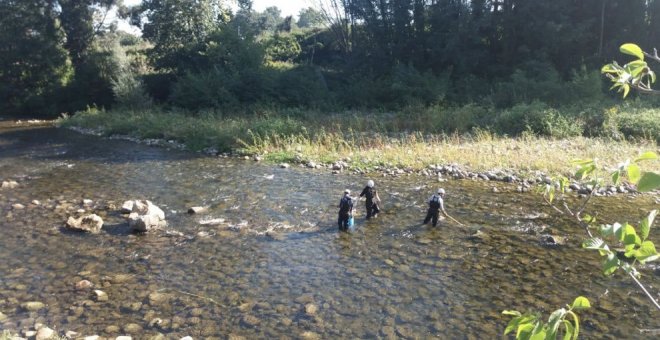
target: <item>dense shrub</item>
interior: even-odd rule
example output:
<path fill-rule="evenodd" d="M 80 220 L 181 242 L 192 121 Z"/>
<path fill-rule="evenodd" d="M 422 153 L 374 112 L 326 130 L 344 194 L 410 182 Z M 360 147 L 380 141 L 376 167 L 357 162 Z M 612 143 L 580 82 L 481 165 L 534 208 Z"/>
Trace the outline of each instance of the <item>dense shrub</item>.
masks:
<path fill-rule="evenodd" d="M 265 41 L 265 56 L 267 61 L 282 61 L 289 62 L 297 59 L 301 52 L 301 47 L 295 37 L 291 35 L 276 34 Z"/>
<path fill-rule="evenodd" d="M 279 102 L 285 105 L 294 106 L 312 106 L 317 107 L 325 104 L 329 97 L 328 90 L 320 70 L 313 67 L 298 67 L 287 70 L 281 71 L 277 80 L 277 85 L 273 92 L 275 93 Z"/>
<path fill-rule="evenodd" d="M 503 110 L 495 117 L 494 124 L 499 133 L 513 135 L 519 135 L 525 131 L 529 131 L 541 135 L 560 138 L 572 136 L 577 136 L 583 134 L 583 124 L 580 119 L 563 114 L 558 110 L 550 107 L 546 104 L 541 102 L 536 101 L 529 104 L 518 104 L 509 109 Z"/>

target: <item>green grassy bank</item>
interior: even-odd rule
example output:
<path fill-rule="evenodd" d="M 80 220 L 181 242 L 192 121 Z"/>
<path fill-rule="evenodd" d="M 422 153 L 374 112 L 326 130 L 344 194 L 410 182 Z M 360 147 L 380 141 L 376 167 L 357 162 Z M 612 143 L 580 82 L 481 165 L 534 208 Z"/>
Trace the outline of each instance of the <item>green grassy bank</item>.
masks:
<path fill-rule="evenodd" d="M 255 109 L 251 112 L 231 115 L 215 112 L 189 113 L 156 109 L 106 111 L 91 109 L 60 121 L 61 126 L 95 129 L 105 135 L 127 135 L 143 139 L 154 138 L 179 141 L 192 150 L 213 149 L 237 154 L 260 155 L 269 162 L 291 162 L 312 161 L 326 163 L 349 159 L 351 166 L 367 170 L 379 166 L 422 169 L 430 165 L 455 163 L 475 171 L 498 169 L 509 169 L 522 173 L 538 170 L 549 174 L 570 173 L 574 170 L 569 161 L 580 158 L 597 158 L 604 168 L 611 167 L 644 151 L 657 151 L 660 138 L 660 111 L 632 103 L 597 109 L 584 109 L 577 114 L 561 112 L 538 104 L 520 105 L 508 110 L 495 112 L 482 107 L 468 106 L 453 109 L 436 107 L 410 108 L 400 112 L 348 112 L 327 114 L 305 110 L 263 110 Z M 647 163 L 647 170 L 660 171 L 660 163 Z"/>

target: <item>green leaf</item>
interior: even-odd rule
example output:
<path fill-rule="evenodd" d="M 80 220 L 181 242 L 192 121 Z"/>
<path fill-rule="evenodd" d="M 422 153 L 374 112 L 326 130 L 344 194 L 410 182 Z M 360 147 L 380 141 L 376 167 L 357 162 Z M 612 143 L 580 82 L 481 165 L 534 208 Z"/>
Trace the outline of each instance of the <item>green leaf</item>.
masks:
<path fill-rule="evenodd" d="M 516 317 L 509 321 L 509 322 L 506 328 L 505 327 L 504 335 L 506 335 L 512 331 L 518 328 L 518 326 L 520 323 L 520 317 Z"/>
<path fill-rule="evenodd" d="M 657 215 L 658 210 L 652 210 L 647 217 L 643 219 L 640 223 L 640 227 L 641 237 L 643 241 L 647 239 L 650 232 L 650 228 L 651 228 L 654 222 L 654 220 Z"/>
<path fill-rule="evenodd" d="M 635 184 L 639 182 L 639 180 L 641 177 L 641 172 L 640 167 L 636 164 L 630 164 L 628 167 L 627 172 L 630 182 Z"/>
<path fill-rule="evenodd" d="M 596 168 L 595 164 L 593 162 L 590 164 L 588 164 L 580 167 L 574 176 L 578 179 L 583 179 L 595 170 Z"/>
<path fill-rule="evenodd" d="M 656 81 L 656 76 L 655 72 L 654 72 L 650 70 L 649 69 L 648 74 L 650 78 L 651 83 L 655 83 Z"/>
<path fill-rule="evenodd" d="M 638 45 L 630 43 L 625 43 L 627 44 L 623 44 L 620 48 L 620 51 L 625 54 L 631 55 L 635 56 L 641 60 L 644 60 L 644 54 L 642 50 Z"/>
<path fill-rule="evenodd" d="M 615 253 L 610 253 L 607 260 L 605 261 L 603 265 L 603 269 L 604 275 L 608 276 L 612 274 L 618 269 L 620 262 Z"/>
<path fill-rule="evenodd" d="M 565 329 L 563 340 L 571 340 L 574 334 L 575 330 L 575 329 L 571 323 L 571 322 L 567 320 L 563 320 L 563 324 L 564 324 L 566 331 Z"/>
<path fill-rule="evenodd" d="M 590 303 L 588 299 L 582 296 L 578 296 L 574 301 L 571 306 L 572 311 L 573 310 L 582 310 L 590 308 Z"/>
<path fill-rule="evenodd" d="M 506 310 L 502 311 L 502 314 L 505 315 L 520 317 L 522 315 L 519 311 L 513 310 Z"/>
<path fill-rule="evenodd" d="M 624 225 L 623 230 L 621 241 L 627 246 L 630 245 L 641 245 L 641 238 L 637 235 L 636 231 L 633 226 L 627 223 Z"/>
<path fill-rule="evenodd" d="M 537 316 L 529 314 L 526 314 L 519 317 L 517 317 L 511 320 L 507 326 L 505 330 L 505 335 L 512 331 L 517 329 L 519 330 L 522 325 L 535 323 L 537 319 Z"/>
<path fill-rule="evenodd" d="M 630 85 L 626 83 L 626 84 L 623 85 L 623 98 L 626 98 L 630 91 Z"/>
<path fill-rule="evenodd" d="M 528 323 L 522 324 L 518 327 L 516 337 L 518 339 L 531 339 L 531 337 L 538 324 L 538 320 L 535 324 L 531 323 Z"/>
<path fill-rule="evenodd" d="M 642 60 L 636 60 L 629 63 L 624 66 L 624 69 L 634 77 L 638 77 L 647 67 L 647 63 Z"/>
<path fill-rule="evenodd" d="M 529 339 L 532 340 L 541 340 L 550 339 L 549 336 L 549 334 L 546 334 L 546 329 L 545 331 L 544 327 L 537 327 L 533 332 L 533 333 Z"/>
<path fill-rule="evenodd" d="M 606 244 L 605 243 L 602 239 L 595 237 L 584 240 L 582 246 L 583 248 L 588 249 L 597 250 L 602 249 L 602 246 Z"/>
<path fill-rule="evenodd" d="M 563 308 L 562 308 L 553 312 L 550 316 L 548 320 L 547 329 L 547 334 L 550 339 L 554 339 L 556 338 L 556 334 L 559 327 L 560 323 L 566 314 L 567 311 Z"/>
<path fill-rule="evenodd" d="M 601 69 L 601 73 L 618 73 L 621 71 L 621 67 L 619 65 L 611 64 L 605 64 Z"/>
<path fill-rule="evenodd" d="M 657 252 L 654 245 L 652 241 L 644 241 L 641 246 L 635 253 L 635 257 L 640 263 L 644 264 L 644 263 L 656 260 L 660 256 Z"/>
<path fill-rule="evenodd" d="M 619 170 L 612 172 L 612 181 L 614 185 L 618 185 L 620 177 L 620 172 Z"/>
<path fill-rule="evenodd" d="M 638 162 L 648 160 L 654 160 L 658 159 L 657 153 L 650 151 L 643 153 L 634 160 L 634 162 Z"/>
<path fill-rule="evenodd" d="M 641 177 L 638 183 L 637 182 L 637 187 L 638 191 L 642 192 L 646 192 L 654 190 L 660 188 L 660 175 L 656 173 L 652 172 L 644 172 Z"/>
<path fill-rule="evenodd" d="M 618 241 L 623 241 L 625 234 L 625 225 L 622 225 L 618 223 L 616 223 L 612 225 L 612 230 L 613 234 Z"/>

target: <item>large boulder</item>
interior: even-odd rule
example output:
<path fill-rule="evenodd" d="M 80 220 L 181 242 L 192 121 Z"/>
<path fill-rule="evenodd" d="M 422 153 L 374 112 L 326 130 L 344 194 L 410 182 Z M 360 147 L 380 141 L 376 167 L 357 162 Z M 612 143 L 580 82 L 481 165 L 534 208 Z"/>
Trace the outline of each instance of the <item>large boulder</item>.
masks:
<path fill-rule="evenodd" d="M 66 227 L 73 230 L 88 232 L 93 233 L 99 233 L 103 225 L 103 219 L 99 216 L 95 214 L 90 214 L 77 219 L 73 217 L 69 217 L 66 223 Z"/>
<path fill-rule="evenodd" d="M 128 217 L 129 225 L 134 231 L 143 232 L 162 228 L 166 226 L 165 216 L 163 210 L 156 206 L 151 202 L 147 200 L 134 200 L 132 210 Z"/>

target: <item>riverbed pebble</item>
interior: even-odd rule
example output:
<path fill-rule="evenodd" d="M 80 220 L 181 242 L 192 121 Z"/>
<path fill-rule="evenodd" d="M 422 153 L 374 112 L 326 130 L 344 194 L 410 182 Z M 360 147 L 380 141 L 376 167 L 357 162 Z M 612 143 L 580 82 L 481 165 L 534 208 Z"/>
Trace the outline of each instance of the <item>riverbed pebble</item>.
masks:
<path fill-rule="evenodd" d="M 37 311 L 41 309 L 45 308 L 45 304 L 41 302 L 37 301 L 29 301 L 31 302 L 26 302 L 22 304 L 21 305 L 22 308 L 28 311 Z"/>
<path fill-rule="evenodd" d="M 47 327 L 42 327 L 37 331 L 35 339 L 38 340 L 47 340 L 51 338 L 57 334 L 54 330 Z"/>
<path fill-rule="evenodd" d="M 203 213 L 208 211 L 209 207 L 207 206 L 193 206 L 188 209 L 188 213 L 191 214 L 198 214 Z"/>
<path fill-rule="evenodd" d="M 84 290 L 93 287 L 93 285 L 90 281 L 86 280 L 80 280 L 82 281 L 78 281 L 75 285 L 76 290 Z"/>
<path fill-rule="evenodd" d="M 94 290 L 94 296 L 96 301 L 100 302 L 104 302 L 109 300 L 108 294 L 103 291 L 99 290 Z"/>
<path fill-rule="evenodd" d="M 66 222 L 66 227 L 69 229 L 79 231 L 94 233 L 99 233 L 103 226 L 104 221 L 101 217 L 95 214 L 88 214 L 90 215 L 83 216 L 79 218 L 74 218 L 72 215 Z"/>
<path fill-rule="evenodd" d="M 19 186 L 18 182 L 11 180 L 7 181 L 3 181 L 1 187 L 1 188 L 12 189 L 13 189 Z"/>
<path fill-rule="evenodd" d="M 142 333 L 142 327 L 139 325 L 135 323 L 130 323 L 123 326 L 123 328 L 124 332 L 131 334 L 139 334 L 141 331 Z"/>

